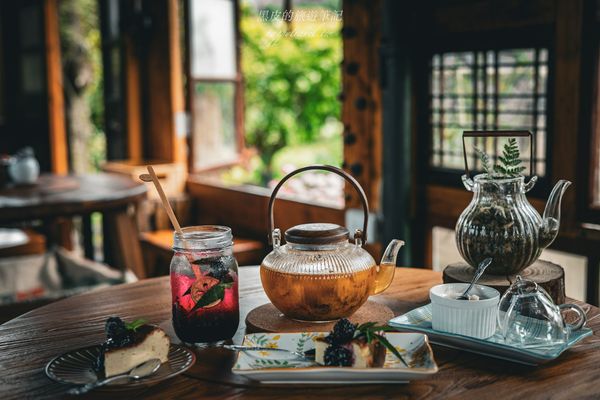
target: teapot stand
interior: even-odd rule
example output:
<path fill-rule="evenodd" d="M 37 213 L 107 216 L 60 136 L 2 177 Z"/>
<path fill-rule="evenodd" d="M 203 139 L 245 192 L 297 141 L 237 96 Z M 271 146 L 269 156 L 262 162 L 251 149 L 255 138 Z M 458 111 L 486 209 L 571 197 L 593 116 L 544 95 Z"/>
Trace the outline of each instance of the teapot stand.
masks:
<path fill-rule="evenodd" d="M 548 292 L 556 304 L 561 304 L 565 303 L 565 290 L 564 271 L 562 267 L 556 264 L 546 261 L 538 260 L 518 274 L 522 277 L 534 281 Z M 448 265 L 443 272 L 443 283 L 469 283 L 473 276 L 474 268 L 463 262 Z M 485 274 L 479 279 L 478 284 L 489 286 L 494 288 L 502 294 L 507 290 L 511 283 L 516 279 L 516 275 L 491 275 Z"/>
<path fill-rule="evenodd" d="M 336 321 L 328 322 L 303 322 L 291 319 L 286 317 L 270 303 L 258 307 L 249 312 L 246 318 L 246 333 L 269 332 L 295 332 L 310 331 L 325 332 L 331 330 Z M 376 322 L 382 325 L 386 325 L 388 321 L 394 317 L 394 313 L 386 306 L 369 299 L 364 305 L 348 318 L 354 323 Z"/>

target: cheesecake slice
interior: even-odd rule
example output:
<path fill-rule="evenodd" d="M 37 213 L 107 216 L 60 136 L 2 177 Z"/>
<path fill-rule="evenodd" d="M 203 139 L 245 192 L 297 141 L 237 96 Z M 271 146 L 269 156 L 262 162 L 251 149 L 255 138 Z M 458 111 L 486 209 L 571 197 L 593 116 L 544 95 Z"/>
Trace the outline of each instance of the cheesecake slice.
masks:
<path fill-rule="evenodd" d="M 103 344 L 95 366 L 96 372 L 104 372 L 104 377 L 109 377 L 120 374 L 126 373 L 144 362 L 155 358 L 160 359 L 161 363 L 167 362 L 170 345 L 170 340 L 166 333 L 157 326 L 146 324 L 127 324 L 117 317 L 112 317 L 107 320 L 106 325 L 107 340 Z"/>
<path fill-rule="evenodd" d="M 363 324 L 359 326 L 346 319 L 341 319 L 335 325 L 332 331 L 325 337 L 320 336 L 313 339 L 315 347 L 315 360 L 317 364 L 328 366 L 337 366 L 359 368 L 365 368 L 380 367 L 384 365 L 386 354 L 386 348 L 377 337 L 383 338 L 382 333 L 376 333 L 378 329 L 382 329 L 382 327 L 376 327 L 374 323 Z"/>
<path fill-rule="evenodd" d="M 348 366 L 355 368 L 363 368 L 382 367 L 385 361 L 386 353 L 386 349 L 377 339 L 373 339 L 371 343 L 367 343 L 365 337 L 358 337 L 344 344 L 338 345 L 348 351 L 351 356 L 351 364 Z M 329 351 L 335 353 L 335 349 L 331 346 L 336 346 L 329 343 L 322 337 L 314 338 L 315 350 L 315 361 L 321 365 L 330 365 L 330 363 L 326 363 L 325 355 L 329 348 Z"/>
<path fill-rule="evenodd" d="M 111 347 L 106 349 L 104 353 L 104 364 L 105 376 L 108 377 L 128 372 L 132 369 L 144 362 L 154 358 L 160 359 L 161 363 L 167 362 L 170 345 L 170 340 L 164 331 L 156 326 L 148 325 L 143 325 L 134 332 L 132 342 L 120 347 Z"/>

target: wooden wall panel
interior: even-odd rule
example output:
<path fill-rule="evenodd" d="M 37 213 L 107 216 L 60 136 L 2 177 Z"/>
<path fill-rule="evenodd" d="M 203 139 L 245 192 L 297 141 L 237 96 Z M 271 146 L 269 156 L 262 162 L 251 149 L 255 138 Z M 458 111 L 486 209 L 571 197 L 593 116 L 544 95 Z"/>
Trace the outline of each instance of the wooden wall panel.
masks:
<path fill-rule="evenodd" d="M 342 67 L 342 121 L 344 125 L 344 166 L 359 182 L 366 192 L 371 210 L 379 210 L 382 173 L 382 157 L 381 92 L 379 84 L 379 57 L 381 0 L 356 0 L 354 1 L 344 1 L 343 8 L 344 27 L 342 31 L 343 36 L 344 56 Z M 346 203 L 348 207 L 360 207 L 360 202 L 358 196 L 349 185 L 346 185 Z"/>
<path fill-rule="evenodd" d="M 576 229 L 578 225 L 576 209 L 576 194 L 579 184 L 587 187 L 585 180 L 580 183 L 577 174 L 578 145 L 581 90 L 580 91 L 582 42 L 583 0 L 572 0 L 570 1 L 558 1 L 555 28 L 555 61 L 554 110 L 554 136 L 552 140 L 553 163 L 551 167 L 553 172 L 552 177 L 554 182 L 560 179 L 568 179 L 574 183 L 567 191 L 563 198 L 561 227 L 563 231 Z"/>
<path fill-rule="evenodd" d="M 434 29 L 448 33 L 471 32 L 478 32 L 499 29 L 503 30 L 538 25 L 544 25 L 553 23 L 557 5 L 561 1 L 549 0 L 494 0 L 449 2 L 445 0 L 433 1 L 433 19 Z"/>
<path fill-rule="evenodd" d="M 224 224 L 231 227 L 234 231 L 234 235 L 242 235 L 266 241 L 269 232 L 268 205 L 271 191 L 268 189 L 255 187 L 233 188 L 205 183 L 195 178 L 189 178 L 187 188 L 190 194 L 195 201 L 196 223 L 203 224 Z M 302 202 L 278 198 L 274 206 L 274 214 L 276 227 L 280 228 L 282 232 L 295 225 L 312 222 L 329 222 L 344 226 L 344 210 L 315 205 L 308 205 Z"/>
<path fill-rule="evenodd" d="M 473 194 L 464 189 L 460 189 L 438 185 L 428 185 L 426 191 L 426 201 L 428 205 L 428 214 L 427 218 L 429 226 L 441 226 L 453 229 L 460 215 L 472 200 Z M 546 203 L 542 200 L 533 198 L 528 198 L 529 201 L 539 213 L 543 212 Z"/>

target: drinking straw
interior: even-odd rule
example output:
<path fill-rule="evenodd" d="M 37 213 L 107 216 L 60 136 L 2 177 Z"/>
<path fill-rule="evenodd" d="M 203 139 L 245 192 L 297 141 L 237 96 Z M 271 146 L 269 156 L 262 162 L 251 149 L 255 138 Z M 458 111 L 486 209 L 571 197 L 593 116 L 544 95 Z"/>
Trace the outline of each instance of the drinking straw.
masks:
<path fill-rule="evenodd" d="M 162 204 L 176 232 L 182 239 L 185 248 L 190 249 L 184 237 L 182 229 L 166 196 L 158 178 L 152 166 L 148 164 L 147 169 L 150 174 L 142 174 L 138 177 L 145 182 L 152 182 L 154 185 L 159 195 Z M 201 274 L 197 265 L 193 264 L 193 260 L 190 253 L 186 253 L 186 256 L 191 265 L 196 278 L 200 278 Z"/>

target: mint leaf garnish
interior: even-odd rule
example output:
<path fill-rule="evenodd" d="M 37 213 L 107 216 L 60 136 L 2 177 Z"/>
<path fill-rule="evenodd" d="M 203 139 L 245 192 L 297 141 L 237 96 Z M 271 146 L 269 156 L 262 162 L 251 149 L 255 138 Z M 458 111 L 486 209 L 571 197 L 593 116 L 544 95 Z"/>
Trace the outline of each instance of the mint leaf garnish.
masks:
<path fill-rule="evenodd" d="M 208 305 L 218 300 L 223 300 L 225 293 L 225 289 L 233 287 L 233 281 L 228 283 L 220 283 L 214 286 L 205 293 L 197 302 L 191 311 L 194 311 L 198 309 Z"/>
<path fill-rule="evenodd" d="M 129 323 L 125 323 L 125 326 L 127 330 L 130 330 L 135 332 L 138 328 L 147 323 L 147 322 L 145 319 L 141 318 L 140 319 L 136 319 L 135 321 Z"/>

